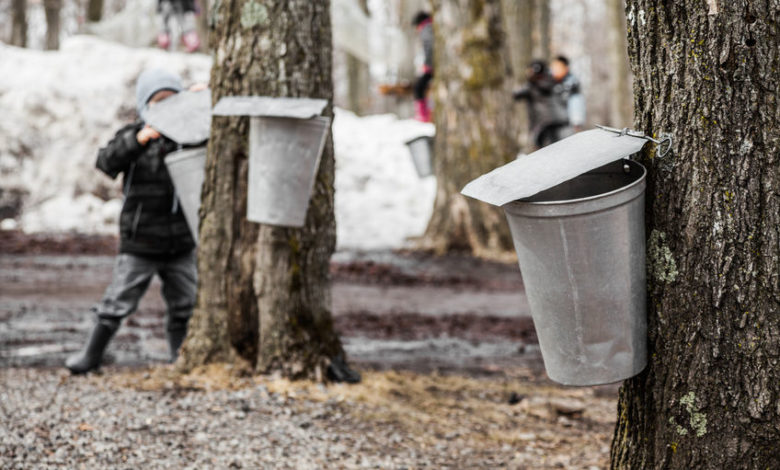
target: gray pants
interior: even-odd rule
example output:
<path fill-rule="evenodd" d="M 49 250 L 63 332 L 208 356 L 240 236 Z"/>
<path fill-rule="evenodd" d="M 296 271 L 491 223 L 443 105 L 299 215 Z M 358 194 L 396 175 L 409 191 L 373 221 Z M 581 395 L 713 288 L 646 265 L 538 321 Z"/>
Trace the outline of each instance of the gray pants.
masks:
<path fill-rule="evenodd" d="M 148 258 L 125 253 L 119 254 L 116 260 L 112 281 L 106 290 L 102 299 L 94 308 L 99 321 L 117 328 L 123 319 L 135 311 L 141 298 L 148 288 L 154 275 L 158 274 L 162 282 L 162 294 L 167 306 L 166 331 L 177 331 L 186 329 L 195 302 L 197 281 L 196 250 L 173 258 L 165 259 Z"/>

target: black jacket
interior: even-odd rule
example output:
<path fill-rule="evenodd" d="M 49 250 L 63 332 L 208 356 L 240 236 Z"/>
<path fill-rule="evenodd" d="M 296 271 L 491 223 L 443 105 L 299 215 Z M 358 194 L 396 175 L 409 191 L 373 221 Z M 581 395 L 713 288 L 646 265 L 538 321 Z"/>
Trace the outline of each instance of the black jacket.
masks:
<path fill-rule="evenodd" d="M 142 121 L 121 128 L 112 140 L 98 152 L 96 167 L 114 179 L 123 172 L 125 200 L 120 217 L 120 252 L 151 256 L 173 256 L 192 250 L 195 244 L 176 196 L 172 181 L 163 160 L 171 152 L 178 148 L 176 143 L 164 137 L 151 140 L 143 147 L 136 140 L 136 133 L 145 125 Z"/>

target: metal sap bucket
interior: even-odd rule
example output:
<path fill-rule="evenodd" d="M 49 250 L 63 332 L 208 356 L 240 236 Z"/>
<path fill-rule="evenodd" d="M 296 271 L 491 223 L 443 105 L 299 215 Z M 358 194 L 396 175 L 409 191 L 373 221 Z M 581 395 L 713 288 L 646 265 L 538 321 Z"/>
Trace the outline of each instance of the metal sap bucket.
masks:
<path fill-rule="evenodd" d="M 406 144 L 410 151 L 413 163 L 417 173 L 420 179 L 433 174 L 433 138 L 429 136 L 421 136 L 406 142 Z"/>
<path fill-rule="evenodd" d="M 201 198 L 201 190 L 205 175 L 206 146 L 180 150 L 172 153 L 165 158 L 165 163 L 173 183 L 186 220 L 194 240 L 198 243 L 199 213 Z"/>
<path fill-rule="evenodd" d="M 566 385 L 592 385 L 616 382 L 637 375 L 646 366 L 646 306 L 644 213 L 645 167 L 629 159 L 605 165 L 529 197 L 504 205 L 514 242 L 546 370 L 551 379 Z"/>
<path fill-rule="evenodd" d="M 254 222 L 293 227 L 300 227 L 304 225 L 311 195 L 330 124 L 330 118 L 322 117 L 303 119 L 268 117 L 253 117 L 250 122 L 250 140 L 249 177 L 247 208 L 247 219 Z"/>

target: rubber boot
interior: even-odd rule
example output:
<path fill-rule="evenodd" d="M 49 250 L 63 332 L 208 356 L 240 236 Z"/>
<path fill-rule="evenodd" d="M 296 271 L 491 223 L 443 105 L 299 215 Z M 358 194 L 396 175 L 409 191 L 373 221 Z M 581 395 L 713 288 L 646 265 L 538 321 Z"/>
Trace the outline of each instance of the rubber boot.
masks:
<path fill-rule="evenodd" d="M 169 47 L 171 42 L 170 40 L 170 36 L 168 33 L 162 32 L 157 34 L 157 43 L 160 48 L 166 50 L 168 50 Z"/>
<path fill-rule="evenodd" d="M 200 46 L 200 40 L 198 35 L 196 31 L 188 31 L 182 35 L 181 41 L 185 47 L 185 50 L 190 53 L 197 51 Z"/>
<path fill-rule="evenodd" d="M 339 355 L 331 359 L 331 363 L 327 369 L 327 375 L 328 379 L 334 382 L 343 382 L 353 384 L 361 382 L 361 377 L 360 373 L 349 368 L 343 356 Z"/>
<path fill-rule="evenodd" d="M 175 362 L 178 357 L 179 350 L 186 336 L 187 333 L 186 324 L 184 329 L 167 330 L 166 334 L 169 347 L 170 358 L 170 362 Z"/>
<path fill-rule="evenodd" d="M 100 366 L 103 354 L 110 340 L 118 328 L 120 322 L 111 320 L 99 319 L 91 331 L 84 348 L 79 352 L 69 357 L 65 363 L 66 367 L 74 374 L 83 374 L 96 369 Z"/>
<path fill-rule="evenodd" d="M 431 122 L 431 112 L 426 99 L 419 99 L 414 101 L 415 107 L 415 114 L 414 119 L 423 122 Z"/>

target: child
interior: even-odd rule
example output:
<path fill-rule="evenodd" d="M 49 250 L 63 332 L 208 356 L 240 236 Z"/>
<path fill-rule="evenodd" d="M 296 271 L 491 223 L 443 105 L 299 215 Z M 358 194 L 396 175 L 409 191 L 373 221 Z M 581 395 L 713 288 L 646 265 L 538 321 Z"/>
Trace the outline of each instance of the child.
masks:
<path fill-rule="evenodd" d="M 114 179 L 122 172 L 124 180 L 124 203 L 120 217 L 120 252 L 116 260 L 112 280 L 102 299 L 93 309 L 96 321 L 83 349 L 67 359 L 66 366 L 73 374 L 81 374 L 98 368 L 107 345 L 125 317 L 133 313 L 155 274 L 161 278 L 163 296 L 167 306 L 166 333 L 172 361 L 176 356 L 185 336 L 195 299 L 197 274 L 195 244 L 177 199 L 173 185 L 163 160 L 171 152 L 181 147 L 139 120 L 120 129 L 112 140 L 98 152 L 96 167 Z M 160 69 L 145 70 L 139 77 L 136 86 L 137 109 L 140 117 L 146 108 L 182 90 L 181 79 L 176 75 Z"/>
<path fill-rule="evenodd" d="M 432 20 L 432 16 L 427 12 L 421 11 L 414 16 L 412 23 L 419 33 L 423 48 L 423 56 L 422 74 L 416 80 L 414 87 L 415 111 L 415 119 L 424 122 L 431 122 L 431 111 L 427 101 L 427 92 L 433 77 L 433 58 L 434 36 Z"/>
<path fill-rule="evenodd" d="M 176 33 L 180 34 L 180 39 L 187 52 L 195 52 L 200 46 L 200 40 L 196 30 L 196 23 L 195 16 L 197 8 L 194 0 L 158 0 L 159 29 L 157 40 L 159 47 L 163 49 L 176 49 L 177 45 L 172 37 L 176 38 Z"/>

